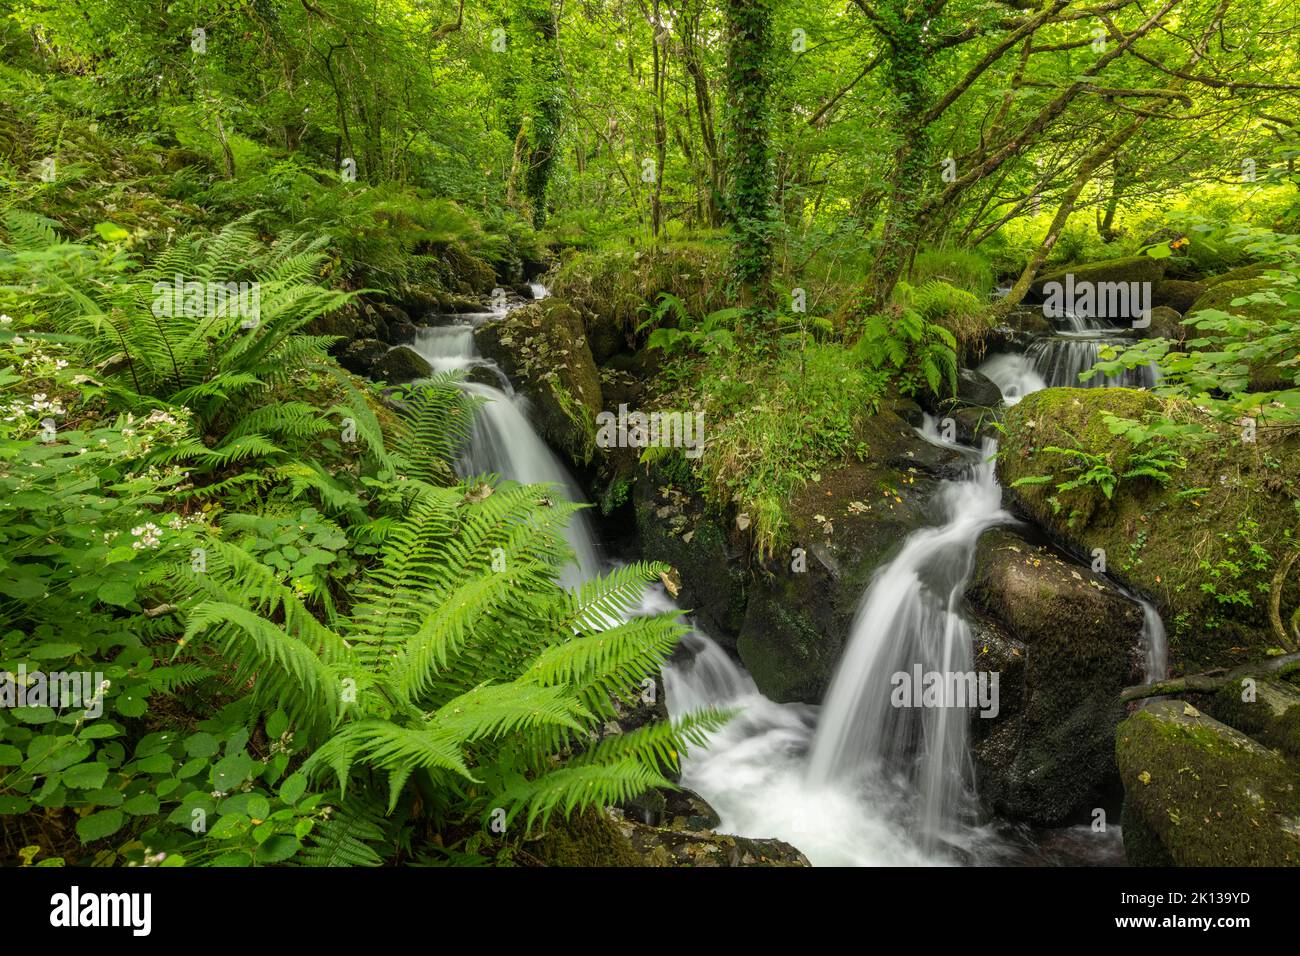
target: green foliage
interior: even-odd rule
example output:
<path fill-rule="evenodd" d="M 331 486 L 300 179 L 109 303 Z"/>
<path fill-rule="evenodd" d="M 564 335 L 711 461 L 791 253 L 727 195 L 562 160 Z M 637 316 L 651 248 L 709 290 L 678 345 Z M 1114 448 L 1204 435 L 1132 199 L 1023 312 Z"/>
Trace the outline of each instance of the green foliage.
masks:
<path fill-rule="evenodd" d="M 957 341 L 952 332 L 911 309 L 896 309 L 887 313 L 868 317 L 853 354 L 871 370 L 887 370 L 897 378 L 901 394 L 910 395 L 926 390 L 938 395 L 955 393 L 957 366 L 956 355 Z"/>

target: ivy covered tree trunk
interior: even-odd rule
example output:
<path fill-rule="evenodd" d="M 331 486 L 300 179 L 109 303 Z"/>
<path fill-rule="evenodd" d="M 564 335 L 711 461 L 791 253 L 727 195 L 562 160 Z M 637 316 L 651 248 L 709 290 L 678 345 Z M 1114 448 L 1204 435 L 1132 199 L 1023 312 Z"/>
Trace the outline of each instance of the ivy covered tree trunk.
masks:
<path fill-rule="evenodd" d="M 558 23 L 551 3 L 531 0 L 522 9 L 527 25 L 532 33 L 530 50 L 533 84 L 532 136 L 525 190 L 532 210 L 534 226 L 540 229 L 546 222 L 546 195 L 556 156 L 556 146 L 562 125 L 564 101 L 563 76 L 558 50 Z"/>
<path fill-rule="evenodd" d="M 729 173 L 728 216 L 735 235 L 731 270 L 733 287 L 741 305 L 752 306 L 767 304 L 771 297 L 772 247 L 775 222 L 774 205 L 774 176 L 770 142 L 771 111 L 770 98 L 771 0 L 726 0 L 727 49 L 726 92 L 728 115 L 727 164 Z"/>
<path fill-rule="evenodd" d="M 942 170 L 932 167 L 930 131 L 923 119 L 932 105 L 923 20 L 908 18 L 895 3 L 878 7 L 881 16 L 895 15 L 890 24 L 893 41 L 886 47 L 884 81 L 892 95 L 889 111 L 889 124 L 896 143 L 884 223 L 878 248 L 864 286 L 864 309 L 874 312 L 885 304 L 902 274 L 911 262 L 923 233 L 923 207 L 929 177 L 940 175 Z"/>

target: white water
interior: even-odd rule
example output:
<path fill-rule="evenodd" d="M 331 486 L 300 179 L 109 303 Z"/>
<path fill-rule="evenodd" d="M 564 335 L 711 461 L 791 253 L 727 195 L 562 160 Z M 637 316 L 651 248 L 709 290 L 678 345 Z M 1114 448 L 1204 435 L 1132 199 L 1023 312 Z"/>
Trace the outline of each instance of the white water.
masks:
<path fill-rule="evenodd" d="M 1001 353 L 990 356 L 977 370 L 994 382 L 1001 391 L 1005 405 L 1014 405 L 1027 395 L 1048 387 L 1046 382 L 1036 369 L 1032 361 L 1022 354 L 1016 353 Z"/>
<path fill-rule="evenodd" d="M 897 557 L 878 571 L 863 598 L 824 708 L 771 702 L 719 646 L 698 630 L 688 633 L 678 656 L 663 670 L 669 712 L 674 718 L 705 706 L 735 708 L 741 712 L 701 747 L 684 754 L 682 784 L 700 794 L 720 814 L 720 831 L 788 841 L 819 865 L 920 865 L 997 861 L 1009 852 L 1002 836 L 971 822 L 971 762 L 966 738 L 971 711 L 957 708 L 894 708 L 889 704 L 892 673 L 913 667 L 944 672 L 971 670 L 971 634 L 958 609 L 981 531 L 1008 518 L 1001 508 L 990 443 L 980 452 L 942 440 L 932 420 L 920 431 L 928 440 L 964 451 L 976 459 L 961 480 L 944 482 L 935 498 L 941 523 L 910 534 Z M 469 324 L 422 331 L 414 347 L 438 370 L 488 368 L 500 377 L 502 389 L 469 381 L 462 387 L 485 401 L 458 470 L 464 475 L 494 472 L 521 482 L 558 484 L 573 500 L 582 501 L 580 488 L 529 424 L 524 409 L 495 365 L 479 357 Z M 581 513 L 568 532 L 578 563 L 566 583 L 575 584 L 601 568 L 591 523 Z M 641 610 L 650 613 L 674 608 L 661 589 L 653 590 Z M 1163 639 L 1147 658 L 1149 673 L 1163 660 Z M 1164 630 L 1151 607 L 1147 631 Z M 488 315 L 459 318 L 481 322 Z"/>
<path fill-rule="evenodd" d="M 957 817 L 972 785 L 973 773 L 966 740 L 970 711 L 956 707 L 896 707 L 891 700 L 894 673 L 911 674 L 918 664 L 924 673 L 954 674 L 972 671 L 971 633 L 959 610 L 980 536 L 988 527 L 1011 519 L 1001 508 L 1001 490 L 994 473 L 995 444 L 986 441 L 980 461 L 961 480 L 944 482 L 936 498 L 944 524 L 911 533 L 898 557 L 877 572 L 856 613 L 846 648 L 826 697 L 809 764 L 810 781 L 857 783 L 880 774 L 901 773 L 915 786 L 923 802 L 917 820 L 922 844 L 934 848 Z"/>
<path fill-rule="evenodd" d="M 492 473 L 523 484 L 554 484 L 571 501 L 584 502 L 580 486 L 529 423 L 523 399 L 499 388 L 465 380 L 460 387 L 483 402 L 475 417 L 470 441 L 456 466 L 461 478 Z M 420 329 L 412 346 L 437 371 L 490 369 L 508 389 L 509 384 L 493 362 L 482 358 L 474 344 L 472 323 Z M 585 509 L 572 516 L 565 537 L 575 553 L 575 565 L 564 574 L 565 586 L 572 586 L 598 573 L 601 567 L 595 535 Z"/>
<path fill-rule="evenodd" d="M 1108 345 L 1122 348 L 1131 330 L 1107 325 L 1100 320 L 1086 315 L 1069 313 L 1057 319 L 1058 332 L 1035 339 L 1024 354 L 1000 353 L 989 356 L 978 370 L 997 384 L 1007 405 L 1013 405 L 1029 394 L 1047 387 L 1111 387 L 1150 388 L 1158 381 L 1159 372 L 1154 363 L 1122 371 L 1116 376 L 1094 376 L 1084 383 L 1079 380 L 1080 374 L 1089 370 L 1099 361 L 1101 349 Z"/>

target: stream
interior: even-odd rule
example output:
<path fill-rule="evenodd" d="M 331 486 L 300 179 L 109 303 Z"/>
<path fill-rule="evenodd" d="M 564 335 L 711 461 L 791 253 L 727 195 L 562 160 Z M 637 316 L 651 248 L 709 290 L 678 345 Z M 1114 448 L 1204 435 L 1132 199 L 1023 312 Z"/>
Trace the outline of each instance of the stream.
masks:
<path fill-rule="evenodd" d="M 1097 835 L 1085 824 L 1046 830 L 1000 820 L 980 811 L 968 741 L 970 709 L 956 706 L 899 707 L 891 704 L 891 685 L 899 672 L 969 673 L 973 669 L 970 627 L 960 608 L 983 531 L 1016 520 L 1002 508 L 1002 490 L 995 475 L 995 442 L 977 449 L 944 441 L 933 418 L 915 431 L 926 441 L 960 451 L 966 462 L 957 478 L 941 482 L 930 503 L 933 524 L 909 533 L 894 558 L 876 571 L 858 606 L 845 649 L 822 705 L 780 704 L 765 698 L 745 670 L 699 628 L 690 629 L 663 675 L 669 713 L 675 718 L 704 706 L 735 709 L 737 716 L 682 759 L 682 785 L 700 794 L 720 815 L 719 831 L 757 838 L 779 838 L 800 849 L 814 865 L 1116 865 L 1124 862 L 1119 826 Z M 470 441 L 457 466 L 462 477 L 491 473 L 523 483 L 553 483 L 576 501 L 584 501 L 581 487 L 529 423 L 527 405 L 494 363 L 479 356 L 473 337 L 474 326 L 500 318 L 501 311 L 442 317 L 452 323 L 421 329 L 412 347 L 438 371 L 458 370 L 470 376 L 460 386 L 482 402 Z M 992 355 L 981 367 L 1011 403 L 1042 387 L 1061 384 L 1096 360 L 1096 350 L 1118 330 L 1077 327 L 1038 340 L 1026 355 Z M 608 566 L 590 518 L 579 513 L 566 534 L 577 558 L 562 580 L 570 587 Z M 1144 601 L 1147 675 L 1164 675 L 1164 627 L 1153 606 Z M 661 586 L 648 591 L 641 614 L 676 609 Z M 1139 386 L 1147 369 L 1121 384 Z"/>

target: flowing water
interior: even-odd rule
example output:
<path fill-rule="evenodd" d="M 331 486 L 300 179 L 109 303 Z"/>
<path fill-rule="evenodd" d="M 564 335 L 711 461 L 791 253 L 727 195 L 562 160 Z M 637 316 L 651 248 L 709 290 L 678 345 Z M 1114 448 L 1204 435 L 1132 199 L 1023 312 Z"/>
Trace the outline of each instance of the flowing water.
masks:
<path fill-rule="evenodd" d="M 967 736 L 970 707 L 894 707 L 890 699 L 899 674 L 972 672 L 971 634 L 960 608 L 979 537 L 986 528 L 1012 519 L 1003 509 L 993 463 L 996 446 L 990 442 L 978 450 L 943 440 L 932 418 L 917 432 L 928 441 L 964 452 L 969 462 L 960 478 L 942 483 L 933 501 L 936 523 L 909 534 L 896 558 L 877 571 L 861 601 L 843 655 L 822 707 L 771 702 L 723 649 L 699 629 L 690 631 L 664 674 L 668 710 L 674 718 L 705 706 L 736 709 L 739 715 L 683 758 L 682 784 L 698 793 L 720 814 L 720 831 L 788 841 L 819 865 L 921 865 L 1012 862 L 1041 863 L 1102 852 L 1095 862 L 1113 862 L 1114 840 L 1104 850 L 1079 827 L 1053 831 L 1054 848 L 1046 851 L 1019 828 L 977 821 Z M 529 424 L 525 405 L 496 366 L 478 355 L 472 327 L 494 315 L 456 316 L 454 324 L 422 330 L 413 347 L 438 371 L 460 370 L 475 377 L 461 386 L 484 403 L 457 471 L 464 476 L 489 473 L 526 483 L 550 482 L 581 502 L 580 487 Z M 581 513 L 568 532 L 577 560 L 565 582 L 572 586 L 602 568 L 593 528 Z M 1149 673 L 1163 667 L 1163 629 L 1154 608 L 1148 608 Z M 639 613 L 653 613 L 675 608 L 661 588 L 653 588 Z M 1033 389 L 1032 369 L 1016 373 Z M 488 376 L 502 387 L 482 383 Z"/>
<path fill-rule="evenodd" d="M 1034 339 L 1024 354 L 1000 353 L 989 356 L 978 370 L 999 386 L 1006 404 L 1013 405 L 1026 395 L 1047 387 L 1110 387 L 1151 388 L 1158 380 L 1158 370 L 1154 364 L 1123 370 L 1116 376 L 1094 376 L 1087 381 L 1080 381 L 1079 376 L 1093 367 L 1100 359 L 1102 349 L 1107 346 L 1122 349 L 1131 339 L 1133 329 L 1106 325 L 1103 321 L 1084 315 L 1069 313 L 1055 321 L 1058 326 L 1057 332 Z"/>
<path fill-rule="evenodd" d="M 496 313 L 462 317 L 456 324 L 421 329 L 411 347 L 429 362 L 435 372 L 486 370 L 503 383 L 500 388 L 474 381 L 461 381 L 460 387 L 481 401 L 468 445 L 457 464 L 457 472 L 463 477 L 493 473 L 522 484 L 555 484 L 570 501 L 581 502 L 585 499 L 580 487 L 555 454 L 538 435 L 528 420 L 526 402 L 514 393 L 496 364 L 480 356 L 473 339 L 474 319 L 484 320 L 496 317 Z M 572 516 L 565 537 L 575 553 L 575 563 L 562 578 L 569 587 L 598 573 L 601 567 L 596 537 L 585 509 Z"/>

